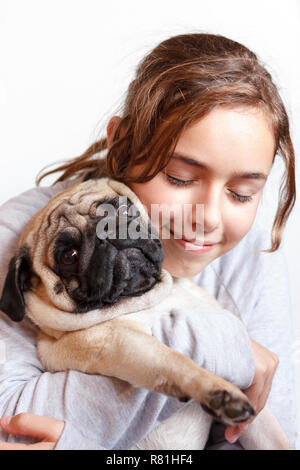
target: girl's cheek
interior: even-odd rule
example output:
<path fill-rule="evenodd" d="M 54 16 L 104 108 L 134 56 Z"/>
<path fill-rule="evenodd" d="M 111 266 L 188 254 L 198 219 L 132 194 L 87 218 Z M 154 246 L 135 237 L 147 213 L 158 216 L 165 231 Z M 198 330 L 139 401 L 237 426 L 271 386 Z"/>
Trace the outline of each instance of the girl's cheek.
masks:
<path fill-rule="evenodd" d="M 226 217 L 224 221 L 224 229 L 227 240 L 233 242 L 237 243 L 248 233 L 252 226 L 255 219 L 256 213 L 256 208 L 252 207 L 247 209 L 242 207 L 237 210 L 227 211 Z"/>

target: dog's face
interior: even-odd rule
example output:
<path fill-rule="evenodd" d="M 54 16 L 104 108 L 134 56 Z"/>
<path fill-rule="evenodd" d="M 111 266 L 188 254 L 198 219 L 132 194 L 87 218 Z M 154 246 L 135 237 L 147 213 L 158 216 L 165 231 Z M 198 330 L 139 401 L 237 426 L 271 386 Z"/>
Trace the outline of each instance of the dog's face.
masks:
<path fill-rule="evenodd" d="M 33 292 L 48 303 L 63 311 L 73 313 L 82 313 L 97 309 L 116 303 L 121 298 L 140 295 L 151 289 L 160 279 L 163 256 L 162 244 L 158 237 L 150 236 L 151 228 L 148 217 L 142 205 L 128 187 L 109 179 L 103 179 L 96 181 L 88 181 L 77 185 L 57 195 L 39 212 L 28 223 L 20 239 L 17 254 L 11 259 L 0 303 L 0 308 L 15 321 L 21 321 L 26 313 L 26 293 Z M 147 239 L 131 237 L 126 229 L 138 217 L 142 223 L 142 230 L 150 233 Z M 104 224 L 104 216 L 116 228 L 115 233 L 103 234 L 110 224 Z M 110 209 L 109 213 L 102 210 L 104 204 L 109 205 Z"/>

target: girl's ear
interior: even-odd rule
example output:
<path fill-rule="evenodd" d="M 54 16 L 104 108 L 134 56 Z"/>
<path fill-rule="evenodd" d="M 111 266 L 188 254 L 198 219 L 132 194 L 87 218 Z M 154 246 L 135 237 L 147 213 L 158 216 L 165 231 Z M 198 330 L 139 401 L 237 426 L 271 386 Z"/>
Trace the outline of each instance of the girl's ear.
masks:
<path fill-rule="evenodd" d="M 121 120 L 122 119 L 118 116 L 113 116 L 110 120 L 107 126 L 107 138 L 108 146 L 109 148 L 112 144 L 114 135 L 117 128 Z"/>

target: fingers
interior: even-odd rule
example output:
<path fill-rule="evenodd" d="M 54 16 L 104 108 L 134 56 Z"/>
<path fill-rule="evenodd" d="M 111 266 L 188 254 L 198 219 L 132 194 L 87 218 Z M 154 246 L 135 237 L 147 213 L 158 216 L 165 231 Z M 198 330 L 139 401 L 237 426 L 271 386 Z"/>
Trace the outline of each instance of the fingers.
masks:
<path fill-rule="evenodd" d="M 252 339 L 251 340 L 255 363 L 255 374 L 252 385 L 246 390 L 244 392 L 254 406 L 257 413 L 258 414 L 264 407 L 268 398 L 274 376 L 279 364 L 279 360 L 277 355 Z"/>
<path fill-rule="evenodd" d="M 0 425 L 7 433 L 15 435 L 28 436 L 41 440 L 54 441 L 58 440 L 64 428 L 64 422 L 52 418 L 35 415 L 28 413 L 22 413 L 12 417 L 4 417 L 0 419 Z"/>
<path fill-rule="evenodd" d="M 0 442 L 0 450 L 53 450 L 55 446 L 55 443 L 47 442 L 43 442 L 35 444 L 30 445 L 22 444 L 10 443 L 4 442 Z"/>
<path fill-rule="evenodd" d="M 225 438 L 228 442 L 233 443 L 235 443 L 243 433 L 248 428 L 248 424 L 246 423 L 242 423 L 235 426 L 228 426 L 225 431 Z"/>

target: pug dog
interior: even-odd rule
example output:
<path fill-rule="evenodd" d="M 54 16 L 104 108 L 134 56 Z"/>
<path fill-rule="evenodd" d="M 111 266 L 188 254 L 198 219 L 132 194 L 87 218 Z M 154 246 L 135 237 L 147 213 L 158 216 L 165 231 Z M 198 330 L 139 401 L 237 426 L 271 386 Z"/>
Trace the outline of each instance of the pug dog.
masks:
<path fill-rule="evenodd" d="M 221 308 L 215 299 L 189 279 L 174 278 L 162 267 L 163 255 L 162 243 L 154 229 L 146 210 L 135 194 L 126 185 L 108 178 L 81 182 L 58 194 L 28 222 L 19 240 L 17 252 L 10 262 L 0 302 L 0 309 L 17 323 L 27 315 L 39 328 L 37 343 L 38 356 L 45 369 L 51 372 L 64 371 L 71 369 L 91 374 L 98 374 L 118 378 L 136 387 L 141 387 L 186 401 L 194 399 L 181 410 L 159 426 L 134 448 L 139 449 L 204 449 L 213 417 L 230 426 L 246 421 L 255 413 L 245 394 L 229 382 L 200 367 L 188 357 L 171 349 L 151 335 L 152 323 L 162 315 L 171 315 L 174 308 L 188 309 Z M 275 417 L 266 408 L 255 419 L 241 438 L 242 445 L 247 449 L 290 449 L 289 441 Z M 139 231 L 149 236 L 142 237 L 136 236 L 139 221 Z M 189 438 L 185 448 L 184 438 L 187 434 Z M 127 204 L 119 203 L 126 198 Z"/>

